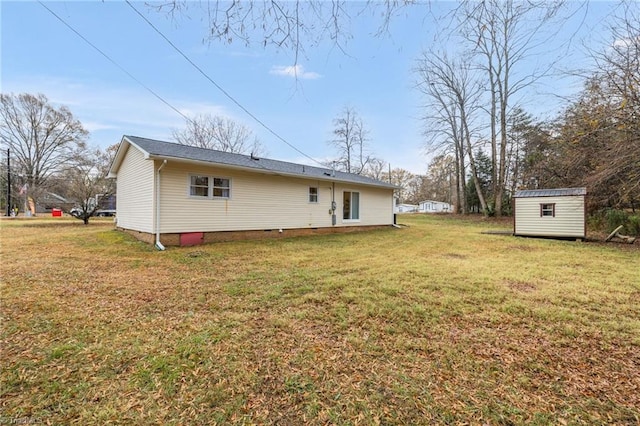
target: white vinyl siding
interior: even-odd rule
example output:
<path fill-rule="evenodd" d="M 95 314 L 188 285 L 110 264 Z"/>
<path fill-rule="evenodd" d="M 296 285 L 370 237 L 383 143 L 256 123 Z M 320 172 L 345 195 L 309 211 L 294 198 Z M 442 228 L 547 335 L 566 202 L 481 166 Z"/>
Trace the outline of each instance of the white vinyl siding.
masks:
<path fill-rule="evenodd" d="M 337 214 L 342 211 L 342 191 L 359 191 L 360 220 L 357 225 L 389 225 L 393 223 L 392 189 L 358 186 L 353 185 L 346 189 L 337 183 L 334 190 L 331 182 L 248 172 L 212 167 L 189 165 L 169 161 L 162 171 L 161 218 L 161 232 L 166 233 L 280 229 L 331 227 L 331 216 L 329 212 L 333 193 L 338 206 Z M 231 180 L 231 198 L 210 198 L 189 196 L 190 175 L 204 176 L 223 176 Z M 309 202 L 309 187 L 318 187 L 318 203 Z M 350 226 L 339 221 L 337 226 Z"/>
<path fill-rule="evenodd" d="M 515 198 L 515 235 L 585 238 L 584 205 L 584 196 L 559 196 L 557 197 L 543 197 Z"/>
<path fill-rule="evenodd" d="M 153 232 L 154 204 L 154 162 L 144 159 L 142 152 L 130 145 L 117 172 L 117 195 L 116 202 L 118 227 L 144 232 Z"/>

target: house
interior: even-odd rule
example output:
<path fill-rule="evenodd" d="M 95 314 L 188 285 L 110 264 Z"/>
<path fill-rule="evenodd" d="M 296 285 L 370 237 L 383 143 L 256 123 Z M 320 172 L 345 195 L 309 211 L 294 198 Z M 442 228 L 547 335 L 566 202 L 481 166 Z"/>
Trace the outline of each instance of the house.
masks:
<path fill-rule="evenodd" d="M 536 190 L 518 190 L 514 196 L 514 235 L 521 236 L 529 236 L 586 239 L 586 233 L 586 187 L 576 188 L 546 189 Z"/>
<path fill-rule="evenodd" d="M 395 214 L 396 213 L 410 213 L 418 211 L 418 206 L 416 205 L 401 203 L 403 204 L 397 204 L 394 209 Z"/>
<path fill-rule="evenodd" d="M 223 240 L 331 232 L 393 225 L 393 185 L 363 176 L 317 167 L 206 149 L 132 136 L 123 136 L 110 169 L 109 177 L 117 179 L 117 226 L 162 249 L 166 245 L 189 245 Z"/>
<path fill-rule="evenodd" d="M 58 209 L 67 210 L 74 204 L 62 196 L 58 194 L 51 192 L 47 191 L 37 198 L 37 201 L 35 205 L 35 212 L 31 212 L 36 214 L 45 213 L 50 213 L 54 209 Z"/>
<path fill-rule="evenodd" d="M 453 207 L 451 204 L 444 202 L 429 200 L 421 201 L 419 204 L 418 212 L 425 213 L 449 213 L 453 212 Z"/>

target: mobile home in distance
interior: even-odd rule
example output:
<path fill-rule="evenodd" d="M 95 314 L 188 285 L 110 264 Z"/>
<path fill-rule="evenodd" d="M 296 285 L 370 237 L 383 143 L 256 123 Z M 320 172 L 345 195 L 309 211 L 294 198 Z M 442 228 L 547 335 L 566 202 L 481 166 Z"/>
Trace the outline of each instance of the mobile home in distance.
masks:
<path fill-rule="evenodd" d="M 423 213 L 453 213 L 453 206 L 449 203 L 431 200 L 427 200 L 419 202 L 418 212 Z"/>
<path fill-rule="evenodd" d="M 587 192 L 585 187 L 580 188 L 571 188 L 528 190 L 515 191 L 514 200 L 514 235 L 519 236 L 586 239 L 586 205 L 585 200 Z"/>

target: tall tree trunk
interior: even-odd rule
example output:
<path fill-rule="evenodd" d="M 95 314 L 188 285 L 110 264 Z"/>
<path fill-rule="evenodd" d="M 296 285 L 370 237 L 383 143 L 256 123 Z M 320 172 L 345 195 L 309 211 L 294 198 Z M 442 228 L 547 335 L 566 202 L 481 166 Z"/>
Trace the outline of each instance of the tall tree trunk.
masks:
<path fill-rule="evenodd" d="M 462 111 L 461 115 L 463 126 L 463 132 L 464 130 L 463 138 L 466 143 L 469 157 L 470 161 L 469 161 L 471 168 L 472 176 L 476 190 L 477 195 L 484 215 L 487 216 L 488 212 L 486 200 L 482 190 L 478 175 L 476 164 L 473 154 L 471 142 L 471 136 L 469 130 L 468 125 L 464 111 Z"/>

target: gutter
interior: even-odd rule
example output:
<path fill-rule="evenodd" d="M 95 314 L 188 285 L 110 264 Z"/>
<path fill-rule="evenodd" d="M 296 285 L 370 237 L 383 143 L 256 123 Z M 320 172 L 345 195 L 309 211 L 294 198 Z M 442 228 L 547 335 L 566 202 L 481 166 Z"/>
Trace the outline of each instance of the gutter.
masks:
<path fill-rule="evenodd" d="M 160 251 L 164 251 L 165 249 L 164 245 L 160 242 L 160 193 L 161 195 L 160 186 L 160 172 L 164 167 L 167 163 L 167 160 L 165 159 L 158 169 L 156 177 L 156 234 L 155 247 Z"/>

